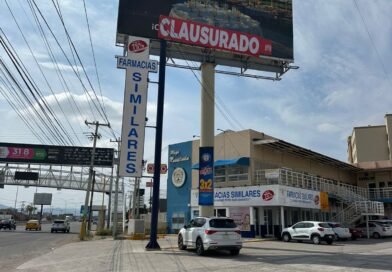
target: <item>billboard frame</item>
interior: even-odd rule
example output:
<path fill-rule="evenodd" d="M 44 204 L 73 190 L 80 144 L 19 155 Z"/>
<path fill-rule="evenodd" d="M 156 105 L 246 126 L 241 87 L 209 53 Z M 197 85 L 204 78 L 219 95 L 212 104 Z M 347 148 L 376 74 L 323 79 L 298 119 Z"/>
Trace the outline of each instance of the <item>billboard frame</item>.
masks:
<path fill-rule="evenodd" d="M 199 46 L 182 44 L 176 42 L 168 41 L 166 50 L 168 58 L 185 60 L 190 61 L 194 61 L 202 63 L 207 62 L 219 65 L 242 69 L 240 73 L 235 73 L 235 75 L 243 75 L 247 69 L 267 72 L 276 73 L 276 77 L 259 77 L 261 78 L 275 80 L 279 80 L 279 77 L 291 69 L 296 67 L 291 67 L 290 64 L 294 62 L 293 38 L 290 39 L 288 50 L 293 53 L 286 53 L 293 58 L 276 57 L 275 55 L 271 56 L 264 55 L 258 58 L 242 54 L 237 54 L 232 52 L 222 51 L 211 48 L 204 48 Z M 122 31 L 125 33 L 119 33 L 119 25 L 125 23 L 119 17 L 117 26 L 116 45 L 123 46 L 127 44 L 127 37 L 130 36 L 135 35 L 148 38 L 151 40 L 150 53 L 158 56 L 160 52 L 160 39 L 158 39 L 158 30 L 156 37 L 152 37 L 150 33 L 143 35 Z M 292 1 L 288 0 L 287 2 L 290 6 L 289 13 L 291 16 L 288 24 L 291 28 L 288 33 L 289 39 L 293 36 L 292 23 Z M 120 0 L 118 16 L 123 16 L 124 12 L 121 8 L 128 7 Z M 147 18 L 154 17 L 155 21 L 150 23 L 154 24 L 150 28 L 158 27 L 153 23 L 158 23 L 159 18 L 155 18 L 156 14 L 155 14 Z M 159 14 L 168 16 L 170 14 Z M 146 23 L 143 21 L 138 23 Z M 156 12 L 157 7 L 154 7 Z M 171 5 L 169 2 L 167 5 Z M 252 76 L 258 78 L 257 76 Z"/>

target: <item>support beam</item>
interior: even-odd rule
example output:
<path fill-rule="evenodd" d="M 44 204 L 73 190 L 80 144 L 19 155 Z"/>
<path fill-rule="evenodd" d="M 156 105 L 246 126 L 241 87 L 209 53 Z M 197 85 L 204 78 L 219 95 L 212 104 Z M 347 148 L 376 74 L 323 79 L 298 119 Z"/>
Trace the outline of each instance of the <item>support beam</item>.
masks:
<path fill-rule="evenodd" d="M 201 126 L 200 143 L 200 147 L 214 147 L 214 135 L 215 101 L 215 70 L 214 72 L 215 65 L 212 63 L 203 63 L 201 66 L 201 79 L 202 83 L 201 92 Z M 199 212 L 200 216 L 214 216 L 214 206 L 199 206 Z"/>

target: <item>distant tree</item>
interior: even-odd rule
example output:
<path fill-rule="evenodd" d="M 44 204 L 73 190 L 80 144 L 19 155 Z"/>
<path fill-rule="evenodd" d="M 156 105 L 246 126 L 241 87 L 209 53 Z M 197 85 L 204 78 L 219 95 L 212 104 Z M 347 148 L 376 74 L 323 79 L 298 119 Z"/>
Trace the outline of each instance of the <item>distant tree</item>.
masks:
<path fill-rule="evenodd" d="M 34 206 L 29 204 L 30 205 L 28 205 L 25 207 L 27 212 L 28 212 L 29 217 L 31 217 L 32 213 L 36 210 L 36 206 L 35 208 Z"/>

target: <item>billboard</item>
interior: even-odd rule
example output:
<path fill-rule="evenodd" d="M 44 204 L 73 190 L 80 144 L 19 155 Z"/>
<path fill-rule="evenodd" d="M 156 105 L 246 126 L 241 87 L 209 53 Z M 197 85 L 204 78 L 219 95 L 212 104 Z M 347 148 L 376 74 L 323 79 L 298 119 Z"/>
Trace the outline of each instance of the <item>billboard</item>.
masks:
<path fill-rule="evenodd" d="M 34 196 L 34 205 L 51 205 L 52 203 L 52 194 L 50 193 L 35 193 Z"/>
<path fill-rule="evenodd" d="M 59 146 L 41 145 L 20 144 L 14 143 L 0 143 L 0 162 L 17 163 L 30 163 L 43 164 L 87 166 L 91 164 L 92 148 L 86 147 Z M 113 158 L 114 150 L 109 148 L 95 148 L 94 164 L 95 166 L 110 167 L 113 165 Z"/>
<path fill-rule="evenodd" d="M 117 44 L 125 44 L 128 35 L 152 39 L 151 54 L 159 55 L 159 44 L 156 39 L 162 38 L 170 40 L 167 51 L 168 57 L 197 61 L 209 61 L 222 65 L 274 72 L 281 71 L 282 66 L 293 61 L 293 36 L 292 13 L 292 0 L 256 0 L 252 1 L 230 0 L 213 0 L 209 1 L 195 0 L 170 0 L 166 1 L 152 0 L 137 1 L 120 0 L 117 25 Z M 258 50 L 249 50 L 249 46 L 258 42 Z M 213 46 L 216 40 L 218 45 L 222 42 L 221 46 Z M 241 47 L 245 50 L 232 50 Z M 176 38 L 182 35 L 182 40 Z M 163 31 L 159 28 L 163 26 Z M 167 31 L 169 35 L 164 35 Z"/>

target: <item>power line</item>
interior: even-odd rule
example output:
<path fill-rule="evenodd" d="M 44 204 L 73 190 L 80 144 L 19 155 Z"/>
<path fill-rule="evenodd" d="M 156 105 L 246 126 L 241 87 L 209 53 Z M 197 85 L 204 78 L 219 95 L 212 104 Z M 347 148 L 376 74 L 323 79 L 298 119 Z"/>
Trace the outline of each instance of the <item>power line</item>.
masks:
<path fill-rule="evenodd" d="M 391 83 L 391 81 L 387 72 L 387 70 L 383 62 L 380 54 L 376 46 L 373 38 L 369 29 L 363 16 L 361 12 L 358 4 L 356 0 L 353 0 L 357 11 L 360 16 L 360 17 L 365 28 L 370 41 L 372 46 L 376 53 L 378 60 L 385 75 Z"/>
<path fill-rule="evenodd" d="M 56 102 L 63 115 L 63 116 L 67 122 L 73 133 L 76 135 L 76 133 L 73 127 L 70 123 L 69 120 L 66 115 L 53 90 L 41 68 L 36 58 L 34 53 L 31 48 L 16 19 L 14 15 L 7 2 L 6 3 L 6 4 L 11 14 L 13 19 L 19 30 L 31 54 L 32 55 L 35 62 L 38 67 L 40 72 L 43 77 L 46 84 L 53 95 Z M 80 144 L 81 144 L 80 138 L 76 136 L 76 137 Z M 70 138 L 69 134 L 68 137 Z"/>

